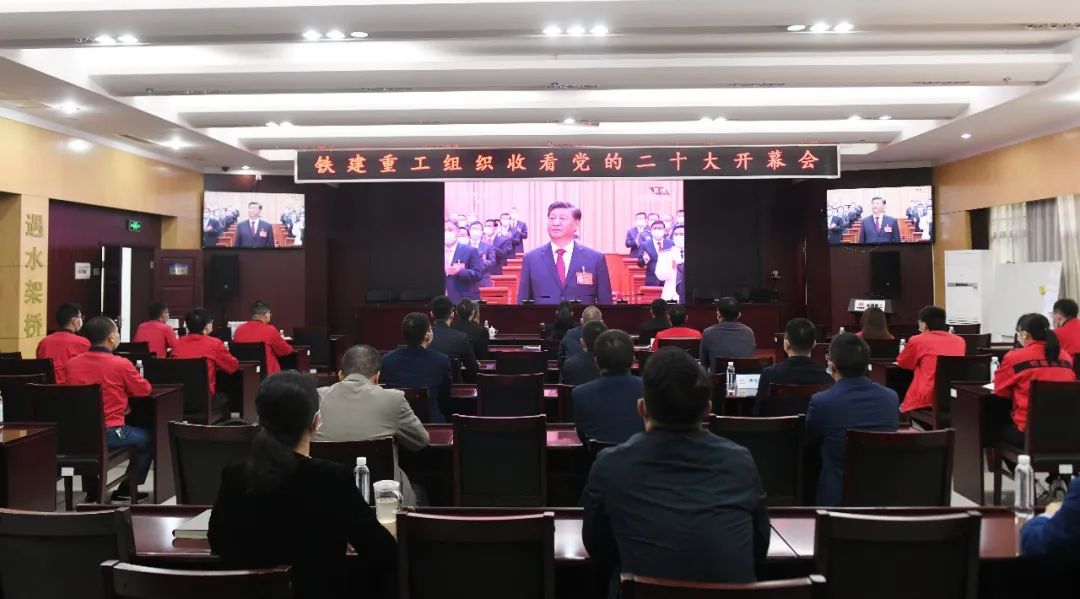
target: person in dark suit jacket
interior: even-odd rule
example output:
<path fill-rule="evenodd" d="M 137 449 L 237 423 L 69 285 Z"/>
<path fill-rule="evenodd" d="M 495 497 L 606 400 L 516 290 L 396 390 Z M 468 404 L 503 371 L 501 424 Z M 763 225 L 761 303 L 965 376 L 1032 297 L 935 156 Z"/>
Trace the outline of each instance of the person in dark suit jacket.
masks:
<path fill-rule="evenodd" d="M 240 222 L 237 227 L 237 233 L 232 247 L 247 248 L 271 248 L 276 246 L 272 224 L 261 219 L 262 205 L 257 202 L 249 202 L 248 207 L 248 219 Z"/>
<path fill-rule="evenodd" d="M 512 245 L 509 237 L 499 233 L 499 223 L 498 219 L 490 219 L 484 222 L 484 235 L 483 240 L 491 244 L 494 255 L 495 261 L 493 266 L 490 270 L 490 274 L 497 275 L 502 274 L 502 269 L 506 264 L 508 259 L 512 253 Z"/>
<path fill-rule="evenodd" d="M 829 216 L 828 233 L 828 242 L 834 245 L 842 243 L 843 239 L 843 235 L 847 227 L 844 219 L 833 211 Z"/>
<path fill-rule="evenodd" d="M 203 247 L 213 247 L 217 246 L 219 238 L 224 229 L 220 221 L 212 216 L 205 216 L 203 226 Z"/>
<path fill-rule="evenodd" d="M 884 214 L 886 203 L 886 199 L 879 197 L 874 197 L 871 204 L 872 214 L 862 220 L 861 228 L 859 236 L 859 243 L 901 243 L 899 224 L 895 218 Z"/>
<path fill-rule="evenodd" d="M 465 244 L 459 243 L 459 229 L 453 221 L 447 219 L 444 224 L 444 271 L 445 275 L 444 286 L 447 294 L 455 303 L 463 298 L 480 299 L 479 283 L 484 273 L 484 267 L 477 249 Z"/>
<path fill-rule="evenodd" d="M 612 298 L 610 281 L 604 254 L 584 246 L 573 240 L 581 221 L 581 210 L 567 202 L 557 201 L 548 206 L 548 232 L 551 242 L 531 250 L 524 256 L 518 290 L 518 301 L 533 300 L 538 304 L 556 304 L 561 301 L 576 300 L 589 304 L 610 304 Z"/>
<path fill-rule="evenodd" d="M 520 220 L 520 215 L 516 207 L 511 209 L 510 213 L 506 215 L 509 219 L 506 223 L 506 227 L 512 243 L 512 251 L 514 256 L 520 255 L 524 252 L 523 241 L 528 238 L 528 228 L 525 222 Z"/>
<path fill-rule="evenodd" d="M 567 331 L 560 344 L 558 352 L 558 361 L 561 366 L 567 359 L 584 351 L 581 344 L 583 326 L 591 321 L 598 320 L 602 320 L 602 314 L 600 309 L 596 306 L 588 306 L 582 312 L 580 320 L 580 325 Z"/>
<path fill-rule="evenodd" d="M 805 385 L 824 385 L 833 383 L 832 377 L 826 370 L 811 359 L 811 352 L 816 340 L 816 328 L 810 320 L 803 318 L 797 318 L 787 322 L 783 344 L 787 359 L 780 363 L 763 369 L 760 377 L 754 409 L 754 415 L 759 417 L 763 403 L 770 401 L 770 384 Z"/>
<path fill-rule="evenodd" d="M 625 244 L 629 250 L 629 256 L 636 259 L 640 253 L 640 246 L 638 242 L 640 238 L 646 229 L 646 212 L 639 212 L 634 215 L 636 224 L 627 231 Z"/>
<path fill-rule="evenodd" d="M 1055 502 L 1047 505 L 1043 514 L 1029 521 L 1023 528 L 1021 534 L 1021 553 L 1026 556 L 1039 557 L 1066 564 L 1075 564 L 1080 562 L 1080 478 L 1073 478 L 1063 502 Z"/>
<path fill-rule="evenodd" d="M 599 335 L 593 345 L 596 363 L 601 373 L 600 377 L 587 383 L 576 386 L 572 391 L 573 415 L 576 431 L 583 444 L 587 446 L 588 438 L 610 443 L 623 443 L 635 434 L 644 431 L 644 424 L 637 411 L 637 402 L 642 396 L 642 382 L 640 377 L 630 374 L 634 357 L 632 340 L 624 331 L 610 330 Z"/>
<path fill-rule="evenodd" d="M 650 345 L 657 332 L 671 328 L 670 321 L 668 317 L 668 305 L 666 301 L 658 298 L 651 302 L 649 308 L 652 318 L 641 325 L 638 340 L 638 345 Z"/>
<path fill-rule="evenodd" d="M 600 572 L 611 571 L 614 585 L 620 572 L 631 572 L 636 575 L 686 581 L 747 583 L 755 581 L 755 563 L 765 560 L 771 532 L 763 487 L 753 458 L 747 449 L 701 428 L 702 418 L 711 411 L 709 378 L 689 354 L 677 348 L 662 348 L 648 360 L 643 377 L 643 397 L 636 406 L 645 423 L 645 432 L 637 433 L 621 445 L 601 451 L 590 469 L 581 502 L 584 508 L 582 539 L 593 563 Z"/>
<path fill-rule="evenodd" d="M 477 221 L 473 221 L 469 226 L 469 245 L 477 250 L 482 266 L 482 275 L 478 285 L 481 287 L 490 287 L 492 283 L 490 276 L 495 268 L 497 260 L 496 254 L 493 247 L 490 243 L 483 240 L 483 224 Z"/>
<path fill-rule="evenodd" d="M 569 358 L 560 367 L 560 383 L 570 385 L 581 385 L 600 377 L 601 371 L 597 364 L 597 359 L 593 349 L 597 338 L 609 328 L 602 320 L 593 320 L 583 325 L 580 343 L 584 347 L 584 351 L 578 353 Z"/>
<path fill-rule="evenodd" d="M 818 483 L 816 506 L 841 506 L 844 463 L 847 431 L 853 429 L 874 431 L 895 432 L 898 426 L 900 402 L 896 392 L 871 381 L 867 375 L 870 358 L 870 349 L 866 342 L 854 334 L 844 333 L 833 338 L 829 348 L 829 364 L 836 382 L 832 389 L 813 395 L 806 416 L 808 447 L 819 447 L 821 456 L 821 471 Z"/>
<path fill-rule="evenodd" d="M 405 316 L 402 323 L 402 331 L 406 346 L 390 352 L 382 358 L 381 384 L 389 388 L 427 388 L 432 405 L 431 416 L 433 422 L 447 422 L 444 416 L 449 410 L 451 379 L 451 371 L 450 360 L 445 354 L 429 348 L 433 335 L 432 328 L 427 316 L 421 313 L 413 312 Z"/>
<path fill-rule="evenodd" d="M 208 538 L 212 550 L 229 568 L 242 569 L 290 566 L 293 591 L 297 599 L 317 599 L 349 596 L 349 579 L 364 580 L 365 597 L 396 597 L 397 553 L 394 537 L 377 521 L 374 511 L 356 487 L 350 467 L 310 456 L 310 441 L 320 424 L 320 399 L 313 378 L 297 372 L 279 372 L 267 378 L 260 387 L 255 401 L 259 420 L 263 424 L 244 460 L 226 467 L 220 475 L 220 485 L 209 521 Z M 348 559 L 342 549 L 347 543 L 355 549 L 358 559 Z"/>
<path fill-rule="evenodd" d="M 451 325 L 452 328 L 466 334 L 473 348 L 474 354 L 477 360 L 489 359 L 489 351 L 490 335 L 488 330 L 479 324 L 479 304 L 475 301 L 467 298 L 460 300 L 455 309 L 457 315 Z"/>
<path fill-rule="evenodd" d="M 656 221 L 650 225 L 651 239 L 640 247 L 637 266 L 646 268 L 645 284 L 649 286 L 662 286 L 663 282 L 656 275 L 656 267 L 660 253 L 673 247 L 673 243 L 666 235 L 666 230 L 663 221 Z"/>
<path fill-rule="evenodd" d="M 453 318 L 455 310 L 455 304 L 446 296 L 438 296 L 431 301 L 431 315 L 434 323 L 432 329 L 433 338 L 428 347 L 449 357 L 452 365 L 454 359 L 459 360 L 465 372 L 464 377 L 467 382 L 475 382 L 475 378 L 479 368 L 472 344 L 468 336 L 463 332 L 451 328 L 450 324 Z"/>

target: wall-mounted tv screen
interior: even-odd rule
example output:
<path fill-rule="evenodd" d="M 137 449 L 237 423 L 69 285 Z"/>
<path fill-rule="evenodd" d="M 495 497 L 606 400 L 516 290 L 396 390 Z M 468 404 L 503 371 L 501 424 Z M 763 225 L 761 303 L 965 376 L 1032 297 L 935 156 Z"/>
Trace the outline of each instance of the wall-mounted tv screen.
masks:
<path fill-rule="evenodd" d="M 298 248 L 303 246 L 305 219 L 305 198 L 303 194 L 230 192 L 205 191 L 204 196 L 202 222 L 203 248 L 248 248 L 261 249 L 284 248 Z"/>
<path fill-rule="evenodd" d="M 829 244 L 892 244 L 929 243 L 933 241 L 934 229 L 934 216 L 931 185 L 881 188 L 834 189 L 827 191 L 826 224 Z"/>

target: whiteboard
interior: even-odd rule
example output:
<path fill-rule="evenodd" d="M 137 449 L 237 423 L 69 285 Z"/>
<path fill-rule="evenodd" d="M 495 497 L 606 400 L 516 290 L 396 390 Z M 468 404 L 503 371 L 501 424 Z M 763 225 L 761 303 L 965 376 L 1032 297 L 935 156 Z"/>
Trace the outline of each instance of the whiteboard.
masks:
<path fill-rule="evenodd" d="M 1000 336 L 1013 337 L 1018 318 L 1027 313 L 1040 313 L 1050 318 L 1053 310 L 1053 305 L 1059 298 L 1062 265 L 1060 261 L 1054 262 L 1021 263 L 999 264 L 996 268 L 995 279 L 999 284 L 995 285 L 991 301 L 989 328 L 982 331 L 994 334 L 996 339 Z"/>

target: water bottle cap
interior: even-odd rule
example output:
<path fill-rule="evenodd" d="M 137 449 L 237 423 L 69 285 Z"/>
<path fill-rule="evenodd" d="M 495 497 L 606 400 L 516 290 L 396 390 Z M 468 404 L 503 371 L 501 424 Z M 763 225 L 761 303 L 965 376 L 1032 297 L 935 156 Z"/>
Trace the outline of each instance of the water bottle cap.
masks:
<path fill-rule="evenodd" d="M 357 457 L 356 460 L 356 465 L 359 466 L 366 466 L 366 457 Z"/>
<path fill-rule="evenodd" d="M 1030 466 L 1030 455 L 1020 455 L 1018 458 L 1018 465 L 1025 466 Z"/>

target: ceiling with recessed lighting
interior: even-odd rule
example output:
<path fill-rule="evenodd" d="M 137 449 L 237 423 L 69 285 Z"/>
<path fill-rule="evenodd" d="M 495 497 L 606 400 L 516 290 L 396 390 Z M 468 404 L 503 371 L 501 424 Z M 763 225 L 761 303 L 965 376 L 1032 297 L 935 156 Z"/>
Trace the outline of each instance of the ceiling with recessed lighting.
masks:
<path fill-rule="evenodd" d="M 848 0 L 733 2 L 714 0 L 322 0 L 156 0 L 137 10 L 125 0 L 0 1 L 0 115 L 60 131 L 89 144 L 73 144 L 72 151 L 91 151 L 93 144 L 109 145 L 208 172 L 225 166 L 246 172 L 289 173 L 296 149 L 369 147 L 840 143 L 845 168 L 939 163 L 1080 124 L 1080 4 L 1077 0 L 852 2 Z"/>

